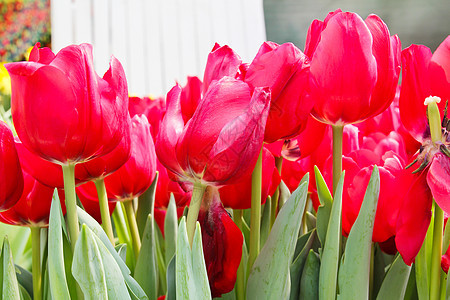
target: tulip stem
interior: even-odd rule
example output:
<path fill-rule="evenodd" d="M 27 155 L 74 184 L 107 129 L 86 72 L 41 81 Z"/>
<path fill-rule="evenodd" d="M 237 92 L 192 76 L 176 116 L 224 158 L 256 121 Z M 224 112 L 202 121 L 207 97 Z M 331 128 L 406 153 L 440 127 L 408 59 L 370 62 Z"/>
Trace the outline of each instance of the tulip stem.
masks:
<path fill-rule="evenodd" d="M 342 163 L 343 133 L 344 126 L 333 125 L 332 127 L 333 137 L 333 194 L 335 191 L 338 183 L 342 172 Z"/>
<path fill-rule="evenodd" d="M 115 245 L 114 237 L 109 209 L 109 205 L 104 179 L 100 179 L 94 181 L 97 191 L 99 202 L 101 216 L 102 222 L 102 227 L 107 235 L 113 246 Z"/>
<path fill-rule="evenodd" d="M 192 248 L 192 246 L 196 224 L 198 217 L 199 212 L 206 186 L 200 182 L 195 182 L 193 188 L 191 200 L 189 206 L 187 217 L 187 221 L 186 226 L 189 243 Z"/>
<path fill-rule="evenodd" d="M 244 251 L 239 266 L 237 272 L 237 276 L 235 288 L 236 292 L 235 291 L 236 300 L 245 300 L 245 277 L 244 260 L 242 259 L 244 256 Z M 242 228 L 243 224 L 242 220 L 243 214 L 243 210 L 239 209 L 234 209 L 233 212 L 233 218 L 235 223 L 241 231 L 242 233 Z M 244 242 L 245 244 L 245 239 Z"/>
<path fill-rule="evenodd" d="M 68 230 L 69 234 L 72 251 L 74 251 L 76 242 L 78 238 L 79 232 L 79 228 L 78 221 L 76 200 L 75 185 L 75 164 L 68 164 L 66 165 L 62 165 L 64 184 L 65 201 L 66 209 L 66 214 L 68 226 Z"/>
<path fill-rule="evenodd" d="M 40 249 L 40 237 L 41 227 L 30 227 L 32 240 L 32 271 L 33 293 L 33 299 L 38 300 L 42 300 L 42 281 L 41 272 Z"/>
<path fill-rule="evenodd" d="M 248 263 L 247 270 L 247 277 L 248 277 L 252 268 L 254 262 L 259 254 L 260 248 L 260 240 L 261 206 L 261 197 L 262 175 L 262 147 L 255 167 L 252 174 L 251 206 L 250 234 L 249 251 Z"/>
<path fill-rule="evenodd" d="M 271 214 L 270 227 L 271 229 L 276 219 L 278 208 L 278 203 L 280 192 L 279 186 L 278 186 L 272 198 L 271 207 Z M 279 174 L 280 174 L 281 177 L 281 171 L 282 167 L 283 157 L 275 157 L 275 164 Z"/>
<path fill-rule="evenodd" d="M 430 294 L 430 300 L 436 300 L 440 299 L 441 260 L 442 254 L 442 240 L 444 220 L 444 214 L 441 208 L 435 203 L 435 216 L 434 220 L 433 241 L 432 251 L 431 266 Z"/>
<path fill-rule="evenodd" d="M 123 203 L 125 210 L 131 235 L 131 237 L 136 261 L 138 259 L 141 245 L 141 242 L 138 228 L 134 210 L 133 205 L 133 200 L 131 199 L 129 200 L 123 202 Z"/>

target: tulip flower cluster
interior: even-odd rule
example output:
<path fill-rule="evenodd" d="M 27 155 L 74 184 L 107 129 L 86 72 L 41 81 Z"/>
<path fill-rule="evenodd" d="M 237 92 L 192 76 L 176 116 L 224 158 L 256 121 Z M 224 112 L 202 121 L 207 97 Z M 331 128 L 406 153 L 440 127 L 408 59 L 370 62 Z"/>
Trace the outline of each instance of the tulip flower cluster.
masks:
<path fill-rule="evenodd" d="M 5 66 L 11 77 L 11 120 L 6 113 L 0 123 L 0 222 L 31 228 L 32 254 L 31 275 L 18 281 L 13 271 L 0 270 L 13 298 L 54 299 L 278 299 L 443 299 L 448 287 L 450 228 L 444 221 L 450 210 L 450 121 L 447 113 L 450 96 L 450 35 L 433 53 L 426 46 L 412 45 L 402 51 L 400 40 L 376 14 L 363 19 L 357 14 L 335 10 L 322 21 L 314 20 L 309 28 L 304 52 L 291 43 L 264 42 L 252 62 L 244 62 L 232 48 L 215 44 L 207 59 L 203 79 L 188 76 L 186 85 L 176 84 L 163 98 L 129 97 L 124 68 L 113 56 L 108 70 L 101 78 L 93 68 L 92 46 L 85 44 L 69 46 L 56 53 L 37 44 L 31 52 L 29 61 L 10 63 Z M 6 249 L 0 255 L 4 261 L 13 262 Z"/>

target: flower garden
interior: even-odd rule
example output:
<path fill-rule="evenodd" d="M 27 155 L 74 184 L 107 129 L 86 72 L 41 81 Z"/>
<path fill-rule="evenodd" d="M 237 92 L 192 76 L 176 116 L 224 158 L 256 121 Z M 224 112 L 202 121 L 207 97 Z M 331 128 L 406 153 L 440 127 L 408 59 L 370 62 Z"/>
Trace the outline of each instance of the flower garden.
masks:
<path fill-rule="evenodd" d="M 176 84 L 162 97 L 129 97 L 127 77 L 120 61 L 113 56 L 103 77 L 95 72 L 91 44 L 69 45 L 56 53 L 37 42 L 24 60 L 4 64 L 1 75 L 0 136 L 0 217 L 3 240 L 0 255 L 1 299 L 296 299 L 450 299 L 450 280 L 446 279 L 450 263 L 450 226 L 445 226 L 450 208 L 450 122 L 447 110 L 450 97 L 450 36 L 433 52 L 425 45 L 401 45 L 401 38 L 390 33 L 387 25 L 375 14 L 362 19 L 358 14 L 337 10 L 310 24 L 303 51 L 291 43 L 264 42 L 251 61 L 244 61 L 230 46 L 215 44 L 208 56 L 203 78 L 188 76 L 186 85 Z M 0 53 L 6 59 L 15 53 L 5 45 Z M 2 27 L 12 15 L 3 14 Z M 23 38 L 27 31 L 12 29 Z M 0 10 L 9 11 L 7 3 Z"/>

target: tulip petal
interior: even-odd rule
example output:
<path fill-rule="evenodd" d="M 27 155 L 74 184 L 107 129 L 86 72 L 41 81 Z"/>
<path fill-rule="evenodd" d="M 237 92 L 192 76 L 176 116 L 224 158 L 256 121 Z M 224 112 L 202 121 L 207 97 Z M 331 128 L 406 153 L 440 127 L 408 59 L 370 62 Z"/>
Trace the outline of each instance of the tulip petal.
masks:
<path fill-rule="evenodd" d="M 418 175 L 411 174 L 409 170 L 405 170 L 399 177 L 399 181 L 398 188 L 405 189 L 402 208 L 399 213 L 396 228 L 396 233 L 395 242 L 398 250 L 402 256 L 405 263 L 411 265 L 419 251 L 425 238 L 430 222 L 431 218 L 432 196 L 426 180 L 426 171 Z"/>
<path fill-rule="evenodd" d="M 448 214 L 450 213 L 450 158 L 443 154 L 439 153 L 435 155 L 428 171 L 427 177 L 427 181 L 430 188 L 433 196 L 436 202 L 442 210 Z"/>
<path fill-rule="evenodd" d="M 440 45 L 433 54 L 430 63 L 429 67 L 430 85 L 433 92 L 433 96 L 438 96 L 445 100 L 450 100 L 450 36 L 448 36 Z M 440 106 L 442 116 L 442 114 L 445 103 L 445 101 L 441 101 Z"/>

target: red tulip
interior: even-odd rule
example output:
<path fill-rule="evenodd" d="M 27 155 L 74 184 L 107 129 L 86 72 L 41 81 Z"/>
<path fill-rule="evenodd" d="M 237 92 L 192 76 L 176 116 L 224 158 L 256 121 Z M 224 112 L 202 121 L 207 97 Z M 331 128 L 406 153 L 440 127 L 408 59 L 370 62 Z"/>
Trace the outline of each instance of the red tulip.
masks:
<path fill-rule="evenodd" d="M 182 111 L 183 119 L 186 123 L 190 118 L 191 119 L 202 97 L 202 87 L 203 85 L 201 80 L 197 77 L 193 77 L 187 76 L 187 84 L 182 89 L 180 101 Z"/>
<path fill-rule="evenodd" d="M 129 97 L 129 108 L 130 116 L 132 117 L 137 114 L 142 114 L 146 116 L 151 126 L 151 130 L 152 136 L 155 139 L 159 131 L 159 127 L 162 119 L 166 111 L 166 105 L 164 97 L 159 97 L 154 99 L 147 97 L 142 98 L 136 97 Z"/>
<path fill-rule="evenodd" d="M 14 205 L 20 198 L 22 194 L 24 183 L 23 175 L 13 136 L 11 131 L 7 125 L 2 121 L 0 121 L 0 173 L 1 177 L 0 184 L 0 211 L 8 209 Z"/>
<path fill-rule="evenodd" d="M 223 186 L 219 190 L 221 199 L 224 206 L 236 209 L 247 209 L 251 207 L 251 189 L 252 175 L 250 172 L 237 183 Z M 281 180 L 279 173 L 275 165 L 275 160 L 270 151 L 263 147 L 262 166 L 262 181 L 261 204 L 265 203 L 268 196 L 273 194 L 278 186 Z"/>
<path fill-rule="evenodd" d="M 68 46 L 55 55 L 48 48 L 38 49 L 38 43 L 31 52 L 29 62 L 18 62 L 5 65 L 11 77 L 12 85 L 12 113 L 17 132 L 24 145 L 44 159 L 61 164 L 73 163 L 86 161 L 97 156 L 108 153 L 118 145 L 121 139 L 129 134 L 127 124 L 129 123 L 127 85 L 124 71 L 119 61 L 113 57 L 109 69 L 101 79 L 94 71 L 91 45 L 85 44 Z"/>
<path fill-rule="evenodd" d="M 162 122 L 160 131 L 157 137 L 156 150 L 161 163 L 169 170 L 179 176 L 181 181 L 201 181 L 206 184 L 221 185 L 238 181 L 240 177 L 251 171 L 255 164 L 262 145 L 265 125 L 268 113 L 270 100 L 270 94 L 267 88 L 263 89 L 258 88 L 253 91 L 246 83 L 229 77 L 223 77 L 222 79 L 212 82 L 189 122 L 184 122 L 180 103 L 181 93 L 181 87 L 177 85 L 167 94 L 167 112 Z"/>
<path fill-rule="evenodd" d="M 20 199 L 13 207 L 6 211 L 0 213 L 0 221 L 7 224 L 23 226 L 36 226 L 43 227 L 48 226 L 50 210 L 54 189 L 42 184 L 31 176 L 25 172 L 23 172 L 24 178 L 24 187 L 22 195 Z M 64 194 L 59 192 L 63 213 L 65 213 Z"/>
<path fill-rule="evenodd" d="M 264 141 L 269 143 L 274 142 L 280 139 L 287 139 L 295 136 L 305 129 L 307 120 L 314 103 L 313 99 L 309 99 L 307 92 L 309 76 L 309 62 L 306 56 L 296 47 L 291 43 L 286 43 L 281 45 L 271 42 L 266 42 L 260 47 L 259 51 L 247 70 L 245 77 L 245 81 L 252 87 L 263 87 L 267 86 L 271 88 L 271 105 L 266 126 Z"/>
<path fill-rule="evenodd" d="M 311 58 L 310 69 L 310 90 L 311 96 L 315 101 L 315 105 L 312 111 L 313 116 L 323 122 L 334 125 L 345 125 L 359 122 L 383 112 L 390 104 L 394 98 L 400 70 L 400 42 L 397 36 L 390 37 L 388 28 L 378 16 L 372 14 L 364 21 L 356 14 L 338 10 L 329 14 L 324 21 L 314 21 L 309 27 L 305 53 Z"/>
<path fill-rule="evenodd" d="M 158 179 L 155 196 L 155 207 L 162 208 L 168 207 L 169 202 L 170 198 L 170 194 L 174 194 L 175 201 L 178 207 L 183 207 L 189 204 L 192 192 L 186 191 L 181 187 L 179 183 L 171 179 L 168 173 L 169 172 L 157 159 L 157 170 L 159 174 Z"/>
<path fill-rule="evenodd" d="M 130 157 L 127 162 L 114 173 L 105 178 L 105 184 L 109 199 L 115 199 L 119 201 L 128 200 L 137 197 L 146 191 L 151 184 L 155 176 L 156 170 L 156 155 L 152 137 L 150 131 L 150 126 L 145 115 L 135 115 L 132 120 L 131 137 L 131 152 Z"/>
<path fill-rule="evenodd" d="M 86 212 L 90 215 L 101 225 L 102 221 L 99 203 L 97 190 L 93 182 L 88 182 L 82 185 L 81 185 L 76 188 L 76 193 L 82 204 Z M 110 215 L 112 214 L 116 206 L 116 202 L 110 202 L 108 206 Z"/>
<path fill-rule="evenodd" d="M 204 207 L 200 210 L 198 219 L 201 226 L 203 250 L 207 272 L 211 290 L 212 297 L 218 297 L 233 290 L 236 279 L 236 275 L 241 259 L 242 253 L 243 235 L 221 204 L 216 187 L 208 186 L 204 198 L 204 203 L 208 203 L 209 207 Z"/>

